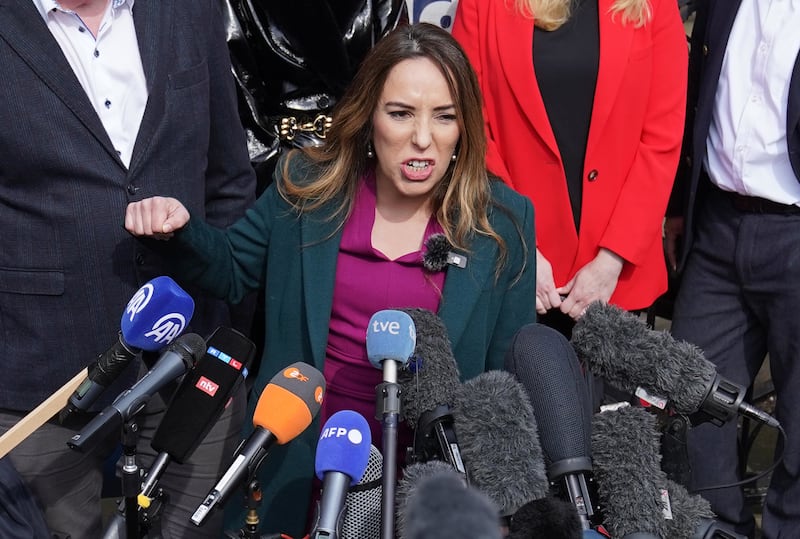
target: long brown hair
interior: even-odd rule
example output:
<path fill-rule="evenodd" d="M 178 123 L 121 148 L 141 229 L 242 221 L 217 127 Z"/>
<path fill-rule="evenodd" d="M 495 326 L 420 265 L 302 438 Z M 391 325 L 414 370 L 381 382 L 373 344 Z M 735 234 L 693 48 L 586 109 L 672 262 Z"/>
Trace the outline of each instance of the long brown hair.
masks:
<path fill-rule="evenodd" d="M 488 218 L 491 195 L 485 160 L 486 146 L 481 97 L 477 78 L 462 48 L 445 30 L 431 24 L 419 23 L 399 27 L 382 38 L 371 50 L 363 62 L 354 79 L 332 113 L 334 120 L 323 146 L 303 150 L 318 166 L 319 177 L 311 182 L 292 182 L 289 178 L 289 159 L 283 169 L 284 181 L 279 183 L 283 197 L 300 211 L 312 210 L 333 200 L 339 200 L 334 217 L 346 218 L 351 212 L 359 181 L 371 165 L 366 153 L 372 130 L 372 118 L 389 72 L 403 60 L 426 57 L 439 68 L 446 80 L 455 105 L 460 132 L 456 159 L 432 193 L 432 208 L 448 239 L 454 247 L 468 252 L 469 237 L 476 233 L 490 237 L 499 244 L 501 252 L 498 268 L 502 266 L 507 256 L 505 241 L 493 229 Z"/>

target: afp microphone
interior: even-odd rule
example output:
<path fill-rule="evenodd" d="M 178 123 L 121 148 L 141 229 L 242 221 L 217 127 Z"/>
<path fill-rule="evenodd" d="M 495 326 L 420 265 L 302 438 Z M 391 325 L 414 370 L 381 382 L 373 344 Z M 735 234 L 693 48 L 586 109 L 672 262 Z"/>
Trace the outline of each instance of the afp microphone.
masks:
<path fill-rule="evenodd" d="M 114 432 L 120 432 L 123 425 L 143 409 L 152 395 L 187 372 L 205 351 L 206 344 L 203 338 L 196 334 L 190 333 L 181 336 L 167 347 L 155 364 L 138 382 L 118 396 L 113 403 L 96 416 L 78 433 L 73 436 L 67 443 L 70 448 L 83 452 L 88 452 Z"/>
<path fill-rule="evenodd" d="M 276 444 L 282 445 L 288 443 L 302 433 L 311 423 L 319 411 L 325 391 L 324 375 L 312 366 L 302 362 L 297 362 L 284 369 L 273 377 L 264 389 L 257 403 L 253 418 L 254 430 L 246 440 L 241 443 L 235 454 L 232 464 L 208 494 L 203 502 L 195 511 L 190 519 L 193 524 L 201 526 L 211 511 L 225 503 L 233 491 L 254 476 L 270 449 Z"/>
<path fill-rule="evenodd" d="M 207 340 L 207 349 L 195 366 L 186 374 L 167 407 L 150 444 L 158 454 L 148 472 L 142 488 L 140 501 L 147 502 L 155 490 L 156 484 L 171 461 L 182 464 L 188 459 L 220 417 L 235 393 L 247 377 L 247 370 L 256 353 L 255 344 L 239 332 L 227 327 L 218 327 Z"/>
<path fill-rule="evenodd" d="M 715 366 L 705 358 L 699 348 L 684 341 L 677 341 L 668 332 L 651 330 L 634 315 L 611 305 L 595 302 L 588 307 L 573 329 L 572 342 L 578 357 L 589 365 L 592 371 L 620 389 L 636 395 L 662 408 L 668 403 L 675 412 L 688 415 L 694 424 L 706 421 L 721 425 L 741 414 L 776 428 L 781 427 L 776 419 L 755 407 L 744 402 L 745 388 L 718 375 Z"/>
<path fill-rule="evenodd" d="M 365 418 L 356 412 L 349 410 L 343 410 L 333 414 L 324 425 L 317 446 L 315 462 L 315 471 L 318 478 L 323 481 L 321 498 L 318 505 L 316 521 L 309 539 L 341 539 L 344 513 L 352 509 L 346 506 L 346 498 L 350 487 L 359 483 L 367 467 L 370 455 L 371 437 L 369 426 Z"/>
<path fill-rule="evenodd" d="M 424 462 L 435 459 L 447 462 L 467 479 L 465 466 L 462 459 L 455 428 L 451 407 L 461 382 L 459 372 L 445 325 L 435 313 L 424 308 L 401 309 L 411 317 L 416 329 L 416 343 L 413 355 L 405 368 L 399 371 L 398 378 L 401 388 L 401 416 L 414 430 L 414 444 L 409 462 Z"/>
<path fill-rule="evenodd" d="M 163 276 L 147 281 L 130 299 L 121 317 L 121 328 L 117 341 L 107 350 L 100 355 L 89 369 L 87 377 L 78 387 L 69 399 L 66 406 L 59 414 L 59 423 L 68 424 L 70 416 L 78 411 L 88 411 L 103 392 L 123 371 L 140 351 L 157 351 L 172 342 L 185 328 L 192 317 L 194 310 L 194 300 L 178 285 L 170 277 Z"/>

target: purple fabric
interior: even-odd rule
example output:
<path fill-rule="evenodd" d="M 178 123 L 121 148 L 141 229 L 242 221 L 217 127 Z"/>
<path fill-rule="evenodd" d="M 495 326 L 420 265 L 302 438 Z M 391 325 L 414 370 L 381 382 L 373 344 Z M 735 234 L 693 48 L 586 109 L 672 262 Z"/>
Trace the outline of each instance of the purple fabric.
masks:
<path fill-rule="evenodd" d="M 422 268 L 422 250 L 409 253 L 392 261 L 371 246 L 371 234 L 374 223 L 376 198 L 374 174 L 366 175 L 356 198 L 352 214 L 345 224 L 338 257 L 329 335 L 323 372 L 327 383 L 327 393 L 321 409 L 321 426 L 336 410 L 349 409 L 361 413 L 370 425 L 374 444 L 381 450 L 381 422 L 375 418 L 376 405 L 375 386 L 382 381 L 382 372 L 371 365 L 367 357 L 365 342 L 367 324 L 372 315 L 379 310 L 419 306 L 437 313 L 445 278 L 445 271 L 430 274 Z M 425 232 L 425 238 L 443 230 L 432 216 Z M 400 443 L 408 443 L 410 430 L 401 426 Z M 397 455 L 402 456 L 404 452 L 401 444 Z"/>

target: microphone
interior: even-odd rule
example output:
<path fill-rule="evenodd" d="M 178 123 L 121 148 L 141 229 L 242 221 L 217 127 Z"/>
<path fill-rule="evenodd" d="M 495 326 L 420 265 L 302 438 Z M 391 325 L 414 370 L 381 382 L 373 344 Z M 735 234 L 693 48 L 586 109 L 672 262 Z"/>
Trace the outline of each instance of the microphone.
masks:
<path fill-rule="evenodd" d="M 172 398 L 151 441 L 151 445 L 158 454 L 151 466 L 141 490 L 140 505 L 147 507 L 158 481 L 171 461 L 182 464 L 188 459 L 222 414 L 234 394 L 247 376 L 247 369 L 256 354 L 255 344 L 239 332 L 227 327 L 218 327 L 207 340 L 207 349 L 194 368 L 187 373 Z"/>
<path fill-rule="evenodd" d="M 123 425 L 143 409 L 152 395 L 185 373 L 205 351 L 206 343 L 198 334 L 189 333 L 181 336 L 167 347 L 155 364 L 144 376 L 129 389 L 121 393 L 112 403 L 96 416 L 78 433 L 73 436 L 67 443 L 70 448 L 82 452 L 89 451 L 115 431 L 120 431 Z"/>
<path fill-rule="evenodd" d="M 384 459 L 383 464 L 382 539 L 394 539 L 394 510 L 397 452 L 397 426 L 400 414 L 400 387 L 397 382 L 398 365 L 404 365 L 414 351 L 416 340 L 416 331 L 414 323 L 408 314 L 397 310 L 382 310 L 373 314 L 368 325 L 366 335 L 366 347 L 369 360 L 373 366 L 383 371 L 383 382 L 376 387 L 376 399 L 378 411 L 378 418 L 382 419 L 382 426 Z"/>
<path fill-rule="evenodd" d="M 551 496 L 549 496 L 525 503 L 512 517 L 510 522 L 508 539 L 535 539 L 539 538 L 556 539 L 581 539 L 585 536 L 582 523 L 575 506 L 566 500 Z"/>
<path fill-rule="evenodd" d="M 63 425 L 68 423 L 70 416 L 78 411 L 86 411 L 92 406 L 107 387 L 118 377 L 140 351 L 157 351 L 170 343 L 183 331 L 193 315 L 194 301 L 177 283 L 167 276 L 161 276 L 148 281 L 130 299 L 121 317 L 121 329 L 116 342 L 107 350 L 98 356 L 94 364 L 90 367 L 86 378 L 73 393 L 68 402 L 59 414 L 59 423 Z"/>
<path fill-rule="evenodd" d="M 236 452 L 232 463 L 190 518 L 191 522 L 197 526 L 201 526 L 211 511 L 225 502 L 233 491 L 245 481 L 253 477 L 271 448 L 275 444 L 284 445 L 302 433 L 311 423 L 319 411 L 325 390 L 325 382 L 322 373 L 310 365 L 302 362 L 296 362 L 275 375 L 264 389 L 257 403 L 253 418 L 254 430 L 246 440 L 242 442 Z"/>
<path fill-rule="evenodd" d="M 497 508 L 487 496 L 476 489 L 465 484 L 461 475 L 454 471 L 452 467 L 440 463 L 445 469 L 440 468 L 429 475 L 423 474 L 417 478 L 417 483 L 408 494 L 408 498 L 405 502 L 405 515 L 402 519 L 404 532 L 399 536 L 403 539 L 438 539 L 442 537 L 468 537 L 476 539 L 502 539 L 501 526 Z M 436 461 L 420 465 L 425 466 Z"/>
<path fill-rule="evenodd" d="M 499 509 L 501 515 L 510 515 L 530 500 L 545 497 L 549 491 L 534 413 L 524 388 L 511 373 L 504 371 L 487 371 L 469 380 L 460 386 L 453 408 L 455 423 L 460 433 L 459 443 L 471 484 L 489 496 Z"/>
<path fill-rule="evenodd" d="M 572 342 L 580 360 L 587 362 L 594 373 L 601 376 L 620 389 L 631 393 L 663 409 L 668 401 L 675 412 L 688 415 L 694 424 L 709 421 L 719 426 L 740 414 L 776 428 L 780 427 L 778 420 L 744 401 L 745 388 L 720 376 L 713 364 L 706 359 L 699 348 L 684 341 L 677 341 L 668 332 L 651 330 L 634 315 L 611 305 L 595 302 L 588 307 L 573 329 Z"/>
<path fill-rule="evenodd" d="M 342 410 L 332 415 L 324 425 L 317 447 L 315 463 L 315 471 L 318 478 L 323 481 L 322 494 L 318 507 L 316 522 L 310 535 L 310 539 L 342 539 L 341 530 L 349 486 L 359 483 L 367 467 L 370 453 L 371 437 L 369 426 L 365 418 L 356 412 L 348 410 Z"/>
<path fill-rule="evenodd" d="M 345 502 L 347 509 L 342 522 L 341 539 L 379 539 L 381 530 L 382 480 L 383 458 L 380 452 L 375 446 L 371 444 L 367 465 L 360 481 L 349 489 Z"/>
<path fill-rule="evenodd" d="M 591 452 L 591 405 L 585 380 L 575 353 L 566 338 L 554 329 L 536 323 L 523 326 L 514 338 L 505 358 L 505 368 L 515 374 L 525 388 L 533 410 L 547 466 L 547 474 L 551 483 L 558 484 L 562 495 L 574 505 L 579 515 L 584 529 L 591 529 L 594 513 L 590 490 L 592 465 Z"/>
<path fill-rule="evenodd" d="M 467 479 L 454 425 L 454 420 L 450 406 L 460 385 L 460 375 L 444 322 L 434 313 L 424 308 L 401 309 L 411 317 L 417 332 L 414 352 L 406 367 L 398 372 L 398 378 L 401 388 L 402 406 L 401 415 L 405 421 L 414 427 L 414 444 L 407 462 L 423 462 L 433 459 L 447 462 Z"/>

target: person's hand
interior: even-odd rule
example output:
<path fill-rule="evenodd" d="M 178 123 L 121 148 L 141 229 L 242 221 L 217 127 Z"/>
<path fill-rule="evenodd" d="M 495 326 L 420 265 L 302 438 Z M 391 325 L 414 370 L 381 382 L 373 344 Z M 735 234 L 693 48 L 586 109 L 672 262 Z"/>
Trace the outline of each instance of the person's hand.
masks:
<path fill-rule="evenodd" d="M 624 262 L 620 256 L 605 248 L 601 248 L 596 257 L 578 271 L 572 279 L 564 286 L 557 289 L 558 293 L 567 297 L 561 302 L 560 310 L 575 320 L 579 319 L 590 304 L 595 301 L 607 302 L 615 290 Z"/>
<path fill-rule="evenodd" d="M 664 247 L 669 267 L 673 272 L 677 271 L 678 250 L 677 246 L 684 233 L 685 222 L 682 216 L 676 217 L 667 217 L 664 222 Z"/>
<path fill-rule="evenodd" d="M 536 310 L 538 314 L 543 315 L 550 309 L 557 308 L 561 305 L 561 297 L 556 289 L 552 271 L 552 267 L 548 260 L 541 253 L 537 247 L 536 254 Z"/>
<path fill-rule="evenodd" d="M 161 197 L 152 197 L 143 200 L 131 203 L 127 206 L 125 218 L 125 227 L 127 231 L 136 236 L 144 236 L 159 239 L 168 239 L 172 237 L 174 232 L 185 226 L 189 220 L 189 212 L 178 199 Z"/>

